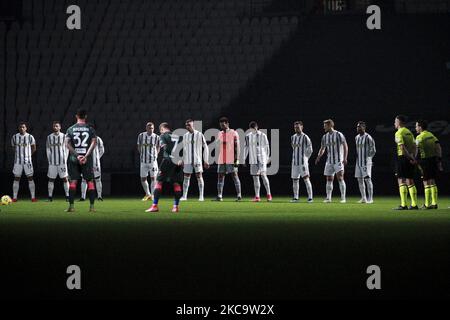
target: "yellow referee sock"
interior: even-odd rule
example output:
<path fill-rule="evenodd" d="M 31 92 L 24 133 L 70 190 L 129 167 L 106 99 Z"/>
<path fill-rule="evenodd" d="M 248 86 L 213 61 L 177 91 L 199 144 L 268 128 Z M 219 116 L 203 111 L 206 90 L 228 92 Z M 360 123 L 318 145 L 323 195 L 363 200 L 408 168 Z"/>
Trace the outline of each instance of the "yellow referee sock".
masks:
<path fill-rule="evenodd" d="M 424 187 L 425 199 L 425 206 L 428 207 L 431 205 L 432 190 L 430 189 L 433 187 L 428 185 Z"/>
<path fill-rule="evenodd" d="M 401 203 L 401 206 L 404 207 L 406 206 L 406 202 L 408 193 L 408 189 L 406 185 L 405 184 L 401 184 L 400 186 L 399 184 L 399 191 Z"/>
<path fill-rule="evenodd" d="M 430 189 L 431 189 L 431 197 L 432 205 L 437 205 L 438 193 L 438 189 L 436 185 L 432 185 Z"/>
<path fill-rule="evenodd" d="M 408 186 L 409 192 L 411 199 L 411 206 L 413 207 L 417 206 L 417 189 L 415 185 L 410 185 L 412 186 Z"/>

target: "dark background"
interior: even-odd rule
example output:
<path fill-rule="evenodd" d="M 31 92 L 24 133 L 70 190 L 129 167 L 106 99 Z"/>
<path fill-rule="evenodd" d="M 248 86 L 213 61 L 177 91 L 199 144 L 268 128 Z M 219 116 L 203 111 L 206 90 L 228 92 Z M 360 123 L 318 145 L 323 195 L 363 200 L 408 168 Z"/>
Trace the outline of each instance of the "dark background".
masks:
<path fill-rule="evenodd" d="M 65 129 L 74 122 L 73 115 L 78 106 L 87 108 L 99 134 L 105 142 L 106 152 L 102 162 L 106 192 L 116 196 L 141 194 L 135 140 L 147 121 L 167 121 L 175 128 L 181 128 L 186 118 L 203 119 L 203 128 L 217 127 L 217 117 L 227 114 L 233 128 L 247 128 L 249 120 L 257 120 L 262 128 L 280 128 L 280 172 L 271 178 L 274 194 L 290 194 L 290 137 L 293 120 L 302 120 L 317 152 L 322 134 L 322 121 L 327 118 L 335 119 L 337 129 L 344 133 L 349 143 L 350 151 L 347 178 L 350 194 L 358 191 L 353 176 L 355 123 L 364 119 L 377 144 L 374 171 L 376 194 L 396 194 L 393 161 L 395 153 L 393 121 L 396 114 L 407 114 L 410 128 L 418 118 L 427 118 L 432 124 L 431 129 L 440 139 L 443 147 L 445 172 L 440 179 L 440 193 L 450 193 L 448 181 L 450 164 L 448 148 L 450 129 L 448 106 L 450 87 L 448 63 L 450 59 L 448 0 L 434 5 L 423 1 L 372 1 L 382 8 L 382 30 L 369 31 L 366 27 L 365 8 L 371 1 L 288 1 L 251 0 L 222 2 L 212 1 L 183 2 L 179 1 L 77 1 L 26 0 L 1 2 L 0 43 L 0 124 L 0 173 L 0 194 L 10 193 L 13 155 L 8 145 L 19 121 L 29 121 L 29 132 L 36 137 L 38 148 L 34 161 L 38 193 L 44 196 L 46 191 L 46 175 L 45 136 L 51 132 L 51 120 L 60 119 Z M 70 3 L 81 6 L 82 30 L 67 31 L 65 10 Z M 311 159 L 312 180 L 317 194 L 323 193 L 323 164 L 314 166 Z M 206 172 L 206 192 L 215 193 L 215 167 Z M 252 185 L 246 168 L 241 168 L 244 193 L 252 193 Z"/>

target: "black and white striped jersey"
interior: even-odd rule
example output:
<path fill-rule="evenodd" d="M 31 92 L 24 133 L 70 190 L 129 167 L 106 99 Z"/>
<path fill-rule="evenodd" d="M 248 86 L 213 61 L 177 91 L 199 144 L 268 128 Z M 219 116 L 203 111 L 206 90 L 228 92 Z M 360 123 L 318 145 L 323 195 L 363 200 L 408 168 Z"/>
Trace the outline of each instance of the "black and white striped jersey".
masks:
<path fill-rule="evenodd" d="M 94 167 L 99 168 L 100 166 L 100 159 L 103 155 L 105 151 L 104 144 L 103 140 L 98 136 L 97 137 L 97 141 L 96 146 L 93 151 L 93 155 Z"/>
<path fill-rule="evenodd" d="M 266 134 L 258 130 L 258 131 L 249 133 L 245 136 L 244 155 L 244 160 L 249 156 L 249 164 L 267 164 L 269 158 L 270 152 L 270 147 L 268 139 Z"/>
<path fill-rule="evenodd" d="M 32 153 L 31 146 L 36 144 L 34 137 L 28 133 L 23 134 L 17 133 L 12 137 L 11 142 L 11 146 L 15 149 L 15 153 L 14 164 L 32 164 Z"/>
<path fill-rule="evenodd" d="M 312 144 L 310 138 L 304 133 L 297 134 L 297 133 L 292 136 L 291 135 L 292 157 L 292 165 L 296 166 L 303 165 L 308 162 L 309 158 L 313 152 Z"/>
<path fill-rule="evenodd" d="M 371 163 L 372 157 L 375 155 L 376 151 L 375 142 L 373 138 L 368 133 L 364 133 L 363 135 L 358 134 L 355 138 L 356 148 L 356 153 L 357 157 L 356 160 L 356 164 L 362 167 L 366 166 L 368 164 L 366 163 Z"/>
<path fill-rule="evenodd" d="M 139 148 L 140 158 L 140 162 L 146 164 L 151 163 L 157 160 L 157 148 L 159 148 L 160 142 L 160 137 L 154 133 L 150 135 L 146 132 L 143 132 L 138 135 L 137 144 Z"/>
<path fill-rule="evenodd" d="M 183 147 L 183 164 L 191 164 L 196 165 L 201 164 L 204 162 L 208 163 L 209 159 L 209 149 L 206 142 L 204 135 L 200 132 L 195 129 L 192 133 L 188 132 L 183 135 L 182 143 Z"/>
<path fill-rule="evenodd" d="M 65 140 L 66 136 L 63 132 L 56 133 L 58 134 L 53 133 L 47 136 L 46 143 L 46 152 L 49 165 L 53 165 L 58 166 L 66 164 L 67 159 L 68 155 L 68 149 Z"/>
<path fill-rule="evenodd" d="M 335 164 L 344 161 L 344 145 L 346 142 L 345 136 L 340 132 L 336 130 L 333 130 L 323 135 L 321 142 L 321 147 L 326 149 L 327 155 L 327 159 L 326 163 L 331 164 Z"/>

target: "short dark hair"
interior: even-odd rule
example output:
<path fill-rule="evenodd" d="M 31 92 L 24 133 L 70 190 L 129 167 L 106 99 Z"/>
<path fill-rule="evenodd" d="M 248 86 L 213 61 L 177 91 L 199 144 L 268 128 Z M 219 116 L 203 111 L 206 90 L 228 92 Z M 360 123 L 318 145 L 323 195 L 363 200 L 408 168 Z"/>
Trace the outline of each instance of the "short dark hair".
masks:
<path fill-rule="evenodd" d="M 324 120 L 323 123 L 326 124 L 330 125 L 330 126 L 334 127 L 334 121 L 331 119 L 326 119 L 328 120 Z"/>
<path fill-rule="evenodd" d="M 366 127 L 366 123 L 363 121 L 358 121 L 357 124 L 357 126 L 361 126 Z"/>
<path fill-rule="evenodd" d="M 55 126 L 53 125 L 57 124 L 61 125 L 61 122 L 57 120 L 56 120 L 52 122 L 52 126 Z"/>
<path fill-rule="evenodd" d="M 24 126 L 28 127 L 27 123 L 25 121 L 21 121 L 18 123 L 18 127 L 23 126 L 21 125 L 26 125 Z"/>
<path fill-rule="evenodd" d="M 303 126 L 303 122 L 301 121 L 296 121 L 295 120 L 294 125 L 298 125 L 296 124 Z"/>
<path fill-rule="evenodd" d="M 423 130 L 427 130 L 428 126 L 428 121 L 426 120 L 421 119 L 417 121 L 418 126 L 422 128 Z"/>
<path fill-rule="evenodd" d="M 220 117 L 219 119 L 219 123 L 225 122 L 223 123 L 229 123 L 229 121 L 227 117 Z"/>
<path fill-rule="evenodd" d="M 159 128 L 165 128 L 169 130 L 170 130 L 170 127 L 168 123 L 166 122 L 162 122 L 159 126 Z"/>
<path fill-rule="evenodd" d="M 194 120 L 190 118 L 186 120 L 185 123 L 186 124 L 192 122 L 194 122 Z"/>
<path fill-rule="evenodd" d="M 146 124 L 146 126 L 151 125 L 155 126 L 154 125 L 154 123 L 150 121 Z"/>
<path fill-rule="evenodd" d="M 253 128 L 253 129 L 257 127 L 258 127 L 258 125 L 256 121 L 251 121 L 249 124 L 249 128 Z"/>
<path fill-rule="evenodd" d="M 78 118 L 82 119 L 86 119 L 87 117 L 87 111 L 84 109 L 78 109 L 76 114 Z"/>
<path fill-rule="evenodd" d="M 405 123 L 407 121 L 407 117 L 404 115 L 397 115 L 396 118 L 397 119 L 402 123 Z"/>

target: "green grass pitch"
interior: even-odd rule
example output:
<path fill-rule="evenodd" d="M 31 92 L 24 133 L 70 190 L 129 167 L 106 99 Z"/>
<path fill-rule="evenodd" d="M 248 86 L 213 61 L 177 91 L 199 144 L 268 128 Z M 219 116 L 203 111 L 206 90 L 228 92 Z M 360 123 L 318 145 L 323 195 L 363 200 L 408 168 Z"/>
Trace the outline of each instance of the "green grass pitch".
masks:
<path fill-rule="evenodd" d="M 97 213 L 88 213 L 88 202 L 76 202 L 76 213 L 64 213 L 68 203 L 62 200 L 35 203 L 25 200 L 0 209 L 0 234 L 2 266 L 6 280 L 6 289 L 12 296 L 87 298 L 216 299 L 263 298 L 277 299 L 369 297 L 405 297 L 448 296 L 450 241 L 450 200 L 441 197 L 439 210 L 397 212 L 391 209 L 399 204 L 397 198 L 376 198 L 374 204 L 356 204 L 357 198 L 349 198 L 346 204 L 340 204 L 336 197 L 334 203 L 324 204 L 317 196 L 314 203 L 289 203 L 289 198 L 274 198 L 273 202 L 252 203 L 248 197 L 238 204 L 231 197 L 220 203 L 207 200 L 202 203 L 193 198 L 181 204 L 179 214 L 170 213 L 172 199 L 166 198 L 160 200 L 160 213 L 144 213 L 150 203 L 130 198 L 106 198 L 104 202 L 96 202 Z M 83 289 L 77 293 L 65 289 L 66 267 L 72 264 L 80 265 L 83 273 Z M 366 289 L 366 267 L 373 264 L 379 265 L 382 271 L 382 290 L 375 292 Z"/>

